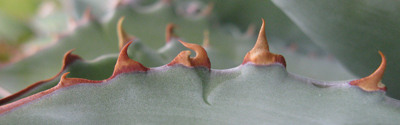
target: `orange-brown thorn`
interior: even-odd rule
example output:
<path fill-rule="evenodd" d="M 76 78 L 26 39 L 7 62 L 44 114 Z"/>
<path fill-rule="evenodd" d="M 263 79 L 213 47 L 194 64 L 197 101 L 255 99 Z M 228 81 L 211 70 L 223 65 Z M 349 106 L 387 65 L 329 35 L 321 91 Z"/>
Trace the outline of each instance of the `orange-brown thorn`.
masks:
<path fill-rule="evenodd" d="M 121 49 L 117 62 L 115 66 L 113 74 L 110 78 L 112 78 L 119 74 L 128 72 L 141 71 L 145 72 L 146 71 L 150 69 L 144 66 L 140 63 L 129 58 L 129 56 L 127 54 L 127 50 L 129 46 L 132 42 L 129 42 Z"/>
<path fill-rule="evenodd" d="M 252 50 L 249 51 L 244 58 L 242 65 L 243 64 L 247 64 L 245 63 L 251 62 L 257 65 L 267 65 L 277 63 L 279 63 L 286 67 L 286 63 L 284 57 L 281 55 L 272 53 L 269 51 L 269 47 L 268 42 L 266 38 L 265 29 L 265 22 L 263 18 L 262 20 L 262 24 L 257 41 L 255 45 Z"/>
<path fill-rule="evenodd" d="M 350 82 L 350 85 L 354 85 L 357 86 L 366 91 L 374 91 L 381 90 L 386 91 L 386 89 L 385 85 L 381 82 L 384 72 L 384 71 L 386 67 L 386 59 L 383 53 L 379 51 L 378 51 L 381 56 L 382 60 L 381 64 L 380 65 L 376 71 L 370 75 L 366 77 L 356 80 Z"/>
<path fill-rule="evenodd" d="M 78 22 L 72 17 L 71 17 L 68 19 L 67 30 L 72 31 L 75 29 L 76 29 L 76 28 L 78 24 Z"/>
<path fill-rule="evenodd" d="M 99 83 L 103 81 L 93 80 L 91 80 L 79 78 L 69 78 L 65 77 L 71 72 L 67 72 L 65 73 L 61 76 L 61 77 L 60 81 L 56 87 L 60 87 L 61 88 L 70 86 L 83 83 Z"/>
<path fill-rule="evenodd" d="M 203 34 L 204 32 L 203 44 L 202 45 L 204 48 L 209 47 L 209 31 L 208 30 L 204 30 Z"/>
<path fill-rule="evenodd" d="M 12 95 L 10 94 L 12 93 L 7 91 L 7 90 L 2 88 L 1 86 L 0 88 L 0 96 L 4 97 Z"/>
<path fill-rule="evenodd" d="M 191 58 L 189 57 L 190 53 L 190 51 L 184 51 L 182 52 L 170 63 L 167 65 L 170 66 L 176 64 L 182 64 L 189 67 L 193 67 L 204 66 L 210 69 L 211 68 L 211 64 L 206 52 L 204 48 L 199 45 L 195 44 L 187 43 L 180 40 L 179 40 L 184 46 L 195 51 L 196 52 L 196 56 Z"/>
<path fill-rule="evenodd" d="M 125 31 L 122 26 L 123 21 L 125 17 L 121 17 L 118 21 L 117 26 L 117 30 L 119 42 L 119 49 L 121 50 L 126 44 L 134 39 L 136 38 L 132 36 L 131 36 L 125 32 Z"/>
<path fill-rule="evenodd" d="M 190 56 L 191 52 L 189 50 L 183 51 L 178 54 L 169 64 L 166 65 L 169 66 L 177 64 L 181 64 L 188 67 L 193 67 L 193 66 L 191 62 Z"/>
<path fill-rule="evenodd" d="M 158 1 L 164 4 L 167 4 L 168 5 L 172 3 L 172 0 L 160 0 Z"/>
<path fill-rule="evenodd" d="M 172 38 L 176 38 L 179 37 L 175 34 L 174 30 L 176 26 L 175 24 L 171 23 L 167 24 L 167 25 L 165 33 L 166 43 L 169 43 Z"/>
<path fill-rule="evenodd" d="M 73 51 L 76 49 L 72 49 L 68 51 L 64 54 L 64 58 L 62 64 L 62 69 L 63 71 L 66 67 L 68 65 L 77 60 L 81 60 L 83 59 L 79 56 L 75 54 L 72 54 L 72 50 Z"/>
<path fill-rule="evenodd" d="M 113 2 L 116 2 L 114 3 L 113 4 L 113 8 L 117 8 L 119 6 L 126 5 L 130 3 L 132 1 L 128 0 L 117 0 Z"/>
<path fill-rule="evenodd" d="M 205 8 L 203 10 L 200 15 L 203 16 L 209 16 L 212 12 L 214 4 L 213 2 L 209 2 Z"/>
<path fill-rule="evenodd" d="M 88 22 L 93 19 L 93 16 L 91 14 L 91 8 L 90 7 L 86 7 L 86 8 L 83 15 L 81 21 L 79 22 L 83 24 Z"/>
<path fill-rule="evenodd" d="M 255 31 L 256 25 L 254 24 L 250 24 L 247 29 L 245 35 L 245 36 L 250 37 L 254 36 L 255 35 Z"/>

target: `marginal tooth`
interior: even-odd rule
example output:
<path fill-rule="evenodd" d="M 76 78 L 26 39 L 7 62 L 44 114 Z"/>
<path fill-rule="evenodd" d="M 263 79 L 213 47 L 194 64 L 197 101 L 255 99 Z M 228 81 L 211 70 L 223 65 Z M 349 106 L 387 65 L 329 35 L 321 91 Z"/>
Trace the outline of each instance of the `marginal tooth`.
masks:
<path fill-rule="evenodd" d="M 209 47 L 209 31 L 208 30 L 204 30 L 203 34 L 204 32 L 204 35 L 202 47 L 206 48 Z"/>
<path fill-rule="evenodd" d="M 175 24 L 171 23 L 169 23 L 166 28 L 165 34 L 166 38 L 166 43 L 169 43 L 172 38 L 176 38 L 179 37 L 175 34 L 174 30 L 176 26 Z"/>
<path fill-rule="evenodd" d="M 150 69 L 146 67 L 142 65 L 142 64 L 131 59 L 129 57 L 127 54 L 127 50 L 129 46 L 132 42 L 129 42 L 121 49 L 117 62 L 115 66 L 113 74 L 110 78 L 112 78 L 119 74 L 129 72 L 140 71 L 144 72 Z"/>
<path fill-rule="evenodd" d="M 129 42 L 135 39 L 135 37 L 131 36 L 130 35 L 126 33 L 122 26 L 123 21 L 125 17 L 121 17 L 118 22 L 117 27 L 118 36 L 119 42 L 119 48 L 120 50 Z"/>
<path fill-rule="evenodd" d="M 350 82 L 350 85 L 354 85 L 357 86 L 366 91 L 374 91 L 381 90 L 386 91 L 386 88 L 384 84 L 382 83 L 381 82 L 384 72 L 384 71 L 386 67 L 386 59 L 383 53 L 379 51 L 378 51 L 381 56 L 382 60 L 380 65 L 376 71 L 370 75 L 366 77 L 356 80 Z"/>
<path fill-rule="evenodd" d="M 131 0 L 117 0 L 113 1 L 115 3 L 112 3 L 114 8 L 117 8 L 119 6 L 126 5 L 132 2 Z"/>
<path fill-rule="evenodd" d="M 172 0 L 159 0 L 158 2 L 166 5 L 170 5 L 172 2 Z"/>
<path fill-rule="evenodd" d="M 72 54 L 72 51 L 76 50 L 74 49 L 70 50 L 64 54 L 64 58 L 62 64 L 62 66 L 63 70 L 64 68 L 72 63 L 77 60 L 81 60 L 83 59 L 79 56 L 74 54 Z"/>
<path fill-rule="evenodd" d="M 69 78 L 65 77 L 71 72 L 67 72 L 65 73 L 61 76 L 61 77 L 60 81 L 56 87 L 60 87 L 61 88 L 66 87 L 77 84 L 86 83 L 99 83 L 103 81 L 93 80 L 91 80 L 79 78 Z"/>
<path fill-rule="evenodd" d="M 12 95 L 10 94 L 12 93 L 7 91 L 7 90 L 0 87 L 0 96 L 5 97 Z"/>
<path fill-rule="evenodd" d="M 180 64 L 184 65 L 188 67 L 193 67 L 192 63 L 191 62 L 190 56 L 191 52 L 188 50 L 184 51 L 183 51 L 178 54 L 167 66 L 171 66 L 176 64 Z"/>
<path fill-rule="evenodd" d="M 78 22 L 72 17 L 71 16 L 68 20 L 67 28 L 67 32 L 71 32 L 76 29 L 77 25 L 78 27 Z"/>
<path fill-rule="evenodd" d="M 250 24 L 247 29 L 245 35 L 245 36 L 250 37 L 254 36 L 255 35 L 255 31 L 256 25 L 254 24 Z"/>
<path fill-rule="evenodd" d="M 93 19 L 92 15 L 91 14 L 91 8 L 90 7 L 86 7 L 86 8 L 80 22 L 82 24 L 84 24 L 88 22 Z"/>
<path fill-rule="evenodd" d="M 61 76 L 60 83 L 59 81 L 58 86 L 62 87 L 66 87 L 71 85 L 71 83 L 69 82 L 67 77 L 66 76 L 71 72 L 67 72 L 65 73 Z"/>
<path fill-rule="evenodd" d="M 255 45 L 252 50 L 249 51 L 244 58 L 244 60 L 242 64 L 247 64 L 245 63 L 251 62 L 257 65 L 267 65 L 277 63 L 279 63 L 286 67 L 286 63 L 284 57 L 281 55 L 272 53 L 269 51 L 269 47 L 268 42 L 266 38 L 265 29 L 265 22 L 263 18 L 262 20 L 262 24 L 257 41 Z"/>
<path fill-rule="evenodd" d="M 265 28 L 265 22 L 263 18 L 262 20 L 262 25 L 259 32 L 258 38 L 256 44 L 253 49 L 256 48 L 256 49 L 260 49 L 264 51 L 268 51 L 269 53 L 269 47 L 268 42 L 266 37 Z"/>
<path fill-rule="evenodd" d="M 214 4 L 213 2 L 209 2 L 207 5 L 200 14 L 200 15 L 205 17 L 209 16 L 212 12 Z"/>
<path fill-rule="evenodd" d="M 194 67 L 199 66 L 204 66 L 210 69 L 211 68 L 211 64 L 209 59 L 207 53 L 204 48 L 199 45 L 195 44 L 187 43 L 180 40 L 179 40 L 184 46 L 195 51 L 196 52 L 196 56 L 194 58 L 190 58 L 191 60 L 191 62 Z"/>

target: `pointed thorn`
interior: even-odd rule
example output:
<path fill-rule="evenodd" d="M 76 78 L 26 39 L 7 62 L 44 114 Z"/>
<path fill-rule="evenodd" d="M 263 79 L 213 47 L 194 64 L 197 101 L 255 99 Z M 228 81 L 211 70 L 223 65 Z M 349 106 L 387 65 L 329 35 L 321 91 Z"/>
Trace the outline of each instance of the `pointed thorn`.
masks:
<path fill-rule="evenodd" d="M 190 56 L 191 52 L 188 50 L 184 51 L 183 51 L 178 54 L 168 65 L 167 63 L 167 66 L 171 66 L 177 64 L 181 64 L 188 67 L 193 67 L 192 63 L 191 62 Z"/>
<path fill-rule="evenodd" d="M 262 25 L 260 29 L 257 41 L 255 46 L 256 48 L 256 46 L 260 48 L 265 49 L 268 51 L 269 51 L 269 47 L 268 42 L 266 37 L 265 28 L 265 22 L 263 18 L 262 21 Z"/>
<path fill-rule="evenodd" d="M 65 77 L 71 72 L 67 72 L 65 73 L 61 76 L 61 77 L 60 81 L 56 87 L 60 87 L 61 88 L 70 86 L 83 83 L 99 83 L 103 81 L 93 80 L 91 80 L 79 78 L 69 78 Z"/>
<path fill-rule="evenodd" d="M 210 69 L 211 68 L 211 64 L 209 59 L 207 53 L 204 48 L 199 45 L 190 43 L 182 42 L 184 41 L 179 40 L 179 42 L 180 42 L 186 47 L 195 51 L 196 52 L 196 56 L 194 58 L 190 58 L 191 60 L 191 64 L 192 62 L 193 67 L 200 66 L 204 66 Z"/>
<path fill-rule="evenodd" d="M 93 19 L 93 16 L 91 14 L 91 8 L 90 7 L 86 7 L 86 8 L 80 22 L 81 24 L 85 24 L 86 23 Z"/>
<path fill-rule="evenodd" d="M 164 4 L 167 5 L 171 4 L 172 2 L 172 0 L 159 0 L 159 2 Z"/>
<path fill-rule="evenodd" d="M 116 3 L 113 3 L 113 7 L 116 8 L 119 6 L 126 5 L 132 2 L 131 0 L 118 0 L 114 1 Z"/>
<path fill-rule="evenodd" d="M 129 45 L 133 42 L 129 42 L 121 49 L 117 62 L 115 66 L 113 74 L 110 78 L 112 78 L 119 74 L 129 72 L 133 72 L 138 71 L 145 72 L 150 69 L 146 67 L 142 65 L 142 64 L 131 59 L 129 57 L 127 54 L 127 52 Z"/>
<path fill-rule="evenodd" d="M 374 91 L 381 90 L 386 91 L 386 89 L 385 85 L 381 82 L 384 72 L 384 71 L 386 67 L 386 58 L 382 52 L 378 51 L 381 56 L 382 60 L 380 65 L 376 71 L 370 75 L 366 77 L 356 80 L 350 82 L 350 85 L 354 85 L 357 86 L 366 91 Z"/>
<path fill-rule="evenodd" d="M 78 22 L 72 17 L 71 16 L 68 20 L 67 28 L 67 32 L 72 32 L 75 28 L 76 30 L 77 25 L 78 27 Z"/>
<path fill-rule="evenodd" d="M 70 72 L 65 72 L 67 73 L 64 73 L 61 77 L 60 81 L 58 85 L 64 87 L 69 86 L 68 81 L 66 77 Z"/>
<path fill-rule="evenodd" d="M 250 37 L 255 36 L 255 31 L 256 25 L 254 24 L 250 24 L 247 29 L 245 35 L 245 36 Z"/>
<path fill-rule="evenodd" d="M 209 31 L 208 30 L 204 30 L 203 34 L 204 32 L 204 35 L 202 47 L 206 48 L 209 47 Z"/>
<path fill-rule="evenodd" d="M 167 24 L 167 25 L 165 33 L 167 34 L 165 34 L 166 38 L 166 43 L 169 43 L 170 42 L 172 38 L 177 38 L 178 37 L 175 33 L 174 31 L 176 26 L 175 24 L 171 23 Z"/>
<path fill-rule="evenodd" d="M 279 63 L 286 67 L 286 63 L 284 57 L 281 55 L 272 53 L 269 51 L 269 47 L 268 42 L 266 38 L 265 29 L 265 22 L 263 18 L 262 20 L 262 24 L 257 41 L 255 45 L 252 50 L 249 51 L 244 58 L 242 65 L 243 64 L 247 64 L 245 63 L 251 62 L 257 65 L 268 65 L 276 63 Z"/>
<path fill-rule="evenodd" d="M 5 97 L 12 95 L 11 94 L 11 93 L 7 91 L 7 90 L 2 88 L 1 86 L 0 88 L 0 96 Z"/>
<path fill-rule="evenodd" d="M 205 8 L 203 10 L 200 15 L 205 17 L 209 16 L 212 12 L 214 5 L 214 3 L 213 2 L 209 2 Z"/>
<path fill-rule="evenodd" d="M 62 64 L 62 68 L 63 68 L 62 70 L 67 66 L 76 61 L 77 60 L 81 60 L 83 59 L 79 56 L 74 54 L 70 54 L 76 49 L 71 49 L 73 50 L 70 50 L 64 54 L 64 58 Z"/>
<path fill-rule="evenodd" d="M 117 28 L 118 37 L 119 41 L 119 48 L 120 50 L 129 42 L 135 39 L 135 37 L 131 36 L 125 32 L 125 31 L 122 26 L 123 21 L 125 17 L 121 17 L 118 21 Z"/>

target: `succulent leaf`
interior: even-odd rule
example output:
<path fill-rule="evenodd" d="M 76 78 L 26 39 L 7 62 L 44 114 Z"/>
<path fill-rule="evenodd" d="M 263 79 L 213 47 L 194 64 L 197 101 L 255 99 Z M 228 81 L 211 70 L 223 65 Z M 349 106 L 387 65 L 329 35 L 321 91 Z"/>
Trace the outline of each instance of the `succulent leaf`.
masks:
<path fill-rule="evenodd" d="M 149 124 L 162 122 L 172 124 L 195 123 L 231 123 L 234 117 L 234 123 L 250 123 L 259 124 L 267 122 L 286 123 L 293 121 L 304 124 L 319 124 L 323 123 L 338 124 L 393 124 L 398 122 L 399 107 L 391 105 L 400 103 L 385 96 L 383 91 L 367 92 L 351 85 L 350 82 L 323 82 L 315 80 L 304 81 L 303 78 L 287 72 L 283 66 L 274 64 L 262 65 L 245 64 L 235 68 L 224 70 L 208 70 L 200 67 L 194 68 L 176 65 L 151 68 L 143 72 L 140 67 L 132 68 L 130 72 L 123 72 L 125 67 L 117 63 L 113 75 L 109 79 L 97 81 L 75 78 L 66 78 L 67 73 L 62 76 L 58 85 L 50 89 L 9 104 L 0 107 L 0 122 L 10 124 L 50 124 L 58 122 L 69 123 L 106 123 L 112 121 L 117 121 L 121 123 L 129 123 L 136 122 Z M 134 61 L 126 58 L 128 43 L 121 52 L 118 61 Z M 386 117 L 374 117 L 378 114 Z M 132 66 L 139 64 L 135 62 Z M 320 110 L 309 110 L 316 108 Z M 25 120 L 16 120 L 21 118 Z"/>
<path fill-rule="evenodd" d="M 149 124 L 153 123 L 164 124 L 263 124 L 267 123 L 294 124 L 394 124 L 398 122 L 397 117 L 400 113 L 400 101 L 386 96 L 386 87 L 380 82 L 386 66 L 386 57 L 380 52 L 382 59 L 381 66 L 369 76 L 355 80 L 326 82 L 290 73 L 304 67 L 300 72 L 318 79 L 325 78 L 333 80 L 344 79 L 354 79 L 353 75 L 349 73 L 330 57 L 307 57 L 296 49 L 296 44 L 287 45 L 293 37 L 300 41 L 310 40 L 301 33 L 294 33 L 298 30 L 288 18 L 267 19 L 268 26 L 263 19 L 257 41 L 254 36 L 255 26 L 251 24 L 245 34 L 235 26 L 219 24 L 215 16 L 222 8 L 220 1 L 204 3 L 199 1 L 159 0 L 151 5 L 143 5 L 139 2 L 128 0 L 106 0 L 102 1 L 86 0 L 76 1 L 64 1 L 73 6 L 69 10 L 82 19 L 71 21 L 70 26 L 66 32 L 59 35 L 54 45 L 22 61 L 0 70 L 0 93 L 13 94 L 0 100 L 0 123 L 11 124 L 52 124 L 56 123 L 89 124 L 129 124 L 136 123 Z M 22 72 L 29 72 L 25 81 L 34 80 L 30 78 L 50 78 L 35 83 L 20 91 L 28 82 L 20 84 L 18 75 Z M 288 25 L 280 29 L 272 28 L 277 31 L 268 44 L 266 36 L 271 36 L 271 30 L 266 31 L 276 20 Z M 57 67 L 58 57 L 66 52 L 61 70 Z M 73 47 L 79 56 L 71 54 Z M 250 3 L 262 5 L 258 0 Z M 232 3 L 247 3 L 234 0 Z M 236 17 L 243 17 L 243 13 L 239 13 Z M 250 18 L 241 21 L 246 22 L 254 19 Z M 35 70 L 25 70 L 24 66 Z M 315 46 L 304 42 L 309 47 Z M 229 10 L 232 5 L 226 4 Z M 38 73 L 44 70 L 49 73 Z M 325 77 L 316 77 L 321 74 Z M 43 60 L 48 61 L 42 65 Z M 19 83 L 15 88 L 14 83 Z M 216 13 L 211 11 L 217 9 Z M 127 23 L 123 24 L 125 18 Z M 93 61 L 83 61 L 88 59 Z"/>

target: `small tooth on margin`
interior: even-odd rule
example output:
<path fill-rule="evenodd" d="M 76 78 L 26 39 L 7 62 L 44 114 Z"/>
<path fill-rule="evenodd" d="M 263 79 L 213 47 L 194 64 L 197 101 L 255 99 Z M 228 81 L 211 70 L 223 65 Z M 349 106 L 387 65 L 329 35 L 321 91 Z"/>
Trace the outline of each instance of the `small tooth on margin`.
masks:
<path fill-rule="evenodd" d="M 170 24 L 167 24 L 165 34 L 165 36 L 166 40 L 165 38 L 166 43 L 169 43 L 170 42 L 172 38 L 177 38 L 178 36 L 176 35 L 174 30 L 175 30 L 176 25 L 172 23 L 168 23 Z"/>
<path fill-rule="evenodd" d="M 127 50 L 129 46 L 132 42 L 129 42 L 121 49 L 117 62 L 115 66 L 113 74 L 110 78 L 111 78 L 119 74 L 129 72 L 139 71 L 144 72 L 150 69 L 144 66 L 140 63 L 129 58 L 129 56 L 127 54 Z"/>
<path fill-rule="evenodd" d="M 204 30 L 203 35 L 204 33 L 203 44 L 202 42 L 202 47 L 206 48 L 209 47 L 209 31 L 208 30 Z"/>
<path fill-rule="evenodd" d="M 211 64 L 206 51 L 205 50 L 202 46 L 195 44 L 183 42 L 184 41 L 179 40 L 184 46 L 195 51 L 196 52 L 196 56 L 194 57 L 189 57 L 191 53 L 189 52 L 191 51 L 183 51 L 172 61 L 167 65 L 170 66 L 176 64 L 182 64 L 189 67 L 194 67 L 203 66 L 208 68 L 209 69 L 211 68 Z"/>
<path fill-rule="evenodd" d="M 117 28 L 119 43 L 119 49 L 121 50 L 126 44 L 134 39 L 136 38 L 132 36 L 130 36 L 130 35 L 126 33 L 122 26 L 123 21 L 125 17 L 121 17 L 118 21 Z"/>
<path fill-rule="evenodd" d="M 245 63 L 251 62 L 257 65 L 268 65 L 276 63 L 281 63 L 285 68 L 286 66 L 285 58 L 281 55 L 272 53 L 269 51 L 269 47 L 268 42 L 266 38 L 265 29 L 265 22 L 263 18 L 262 20 L 262 24 L 257 41 L 255 45 L 252 50 L 249 51 L 244 58 L 242 65 L 243 64 L 247 64 Z"/>
<path fill-rule="evenodd" d="M 381 90 L 386 91 L 386 87 L 385 86 L 381 81 L 383 77 L 384 72 L 386 67 L 386 58 L 382 52 L 378 51 L 381 56 L 382 60 L 380 65 L 377 70 L 370 75 L 366 77 L 360 79 L 354 80 L 350 82 L 350 85 L 354 85 L 357 86 L 366 91 L 374 91 Z"/>

